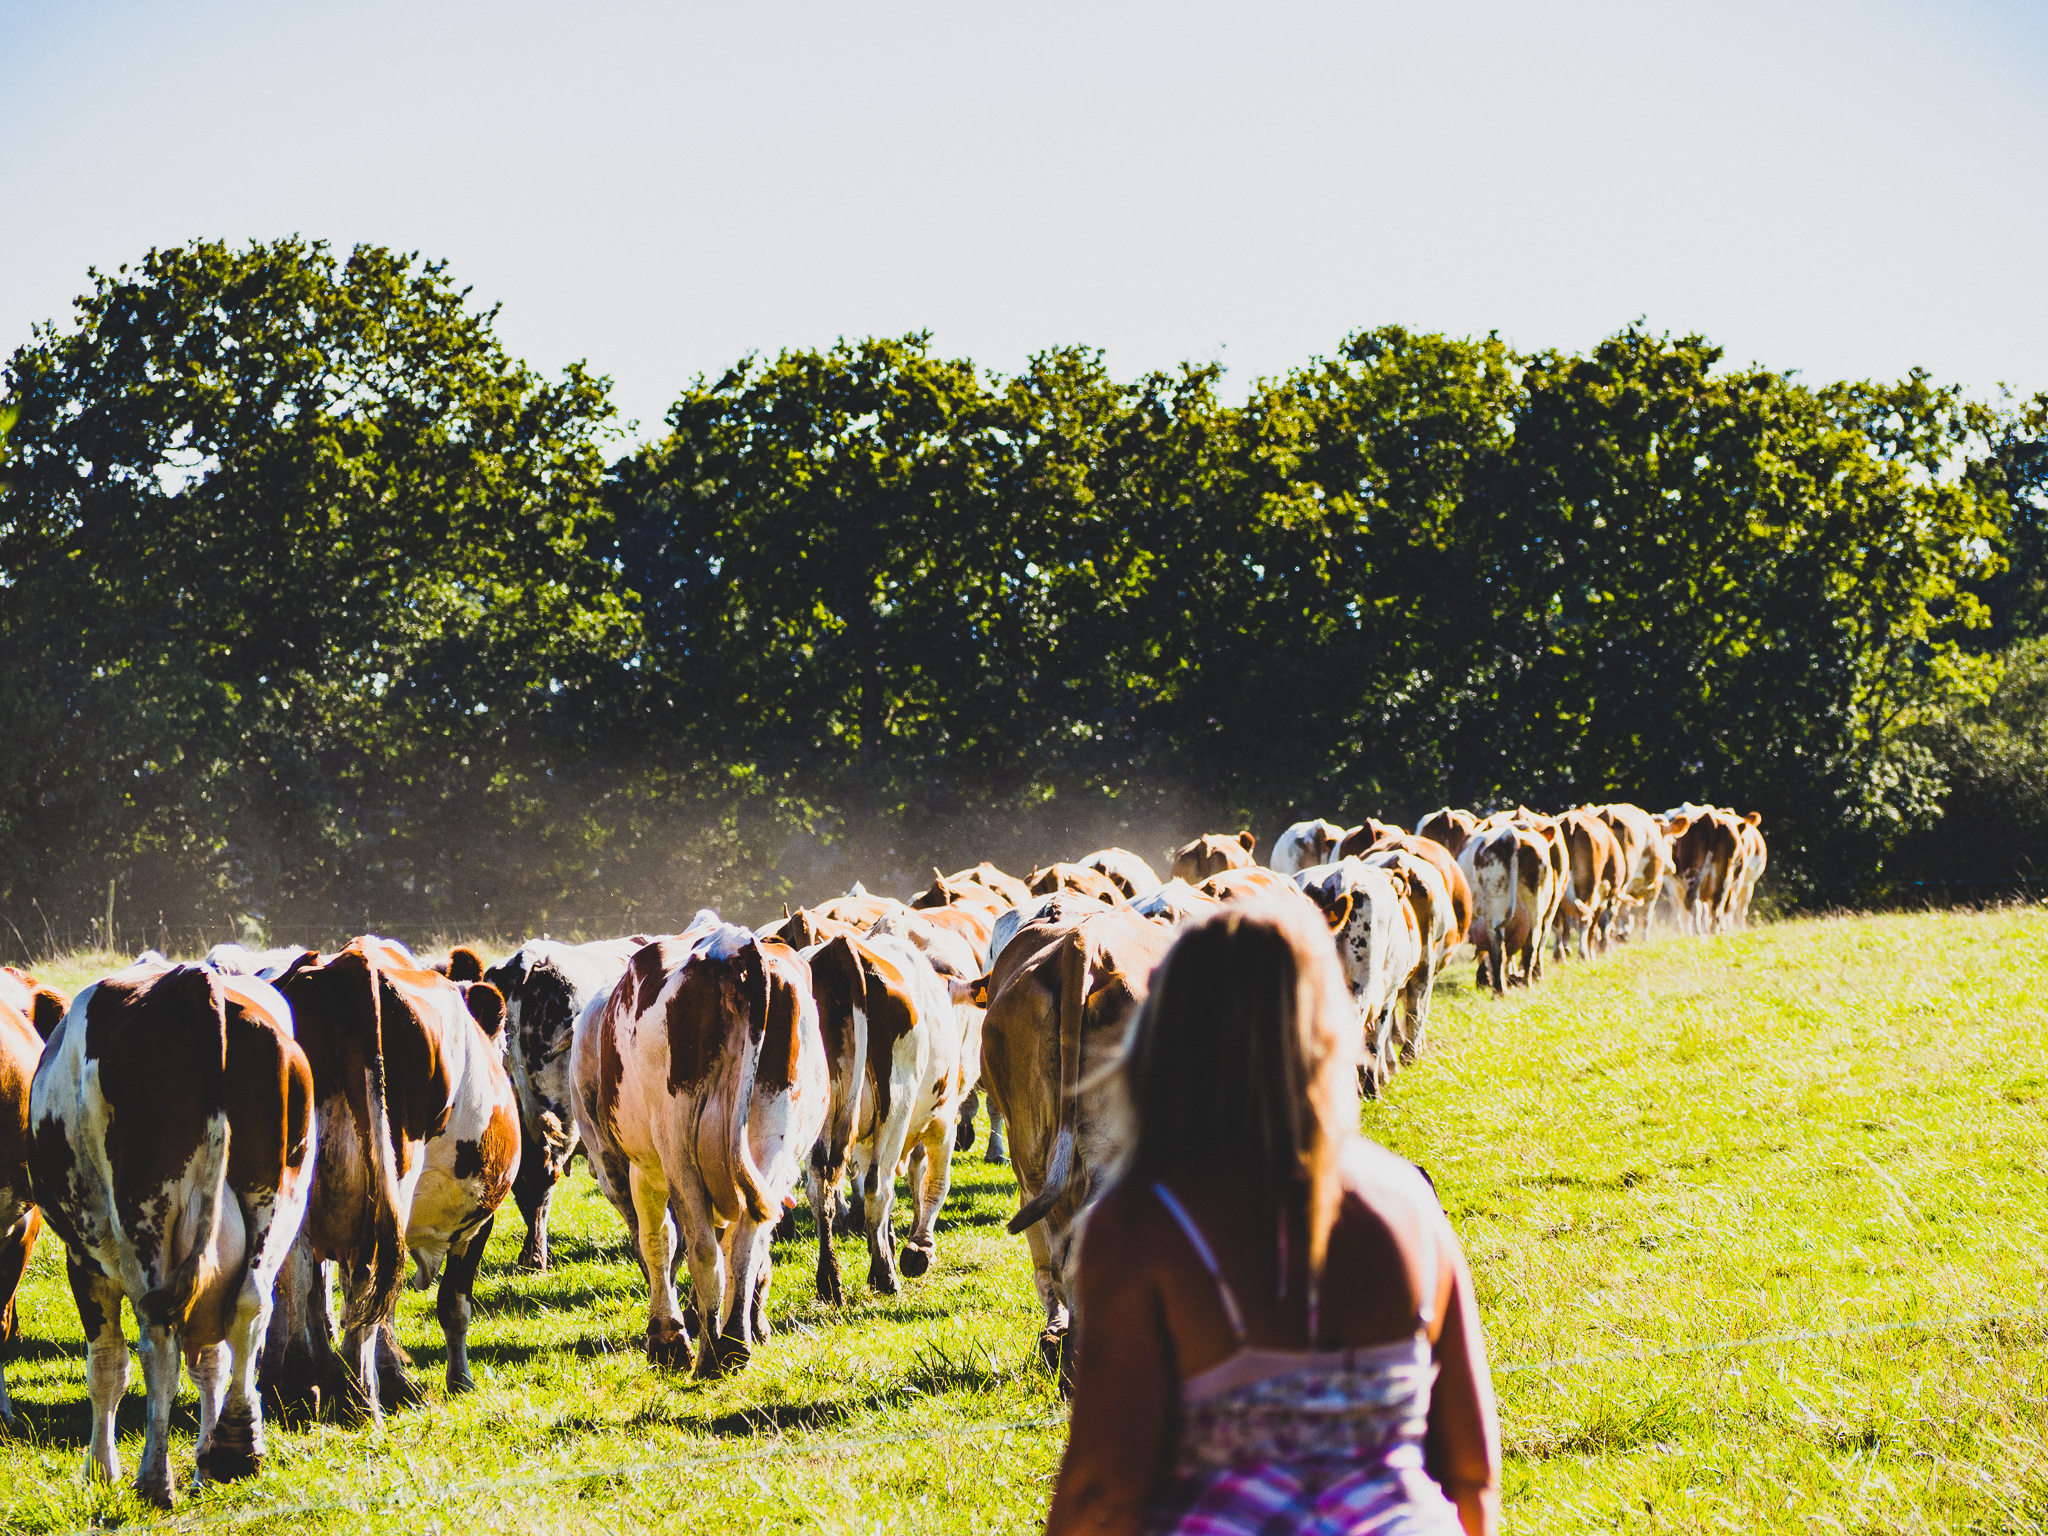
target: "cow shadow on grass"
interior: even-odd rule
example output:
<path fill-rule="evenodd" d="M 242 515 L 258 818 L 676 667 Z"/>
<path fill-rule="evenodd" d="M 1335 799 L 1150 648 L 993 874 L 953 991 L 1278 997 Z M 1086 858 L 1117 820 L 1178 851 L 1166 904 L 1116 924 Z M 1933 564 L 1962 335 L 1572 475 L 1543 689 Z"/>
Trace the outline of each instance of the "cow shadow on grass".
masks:
<path fill-rule="evenodd" d="M 76 1395 L 54 1402 L 43 1402 L 16 1395 L 12 1402 L 23 1427 L 12 1431 L 0 1429 L 0 1443 L 29 1444 L 47 1448 L 84 1451 L 91 1443 L 94 1419 L 89 1393 L 81 1376 Z M 133 1385 L 119 1400 L 116 1413 L 116 1435 L 143 1432 L 147 1421 L 146 1397 Z M 199 1428 L 197 1399 L 191 1395 L 189 1378 L 170 1413 L 170 1430 L 196 1438 Z"/>
<path fill-rule="evenodd" d="M 473 1294 L 474 1305 L 480 1315 L 518 1316 L 543 1309 L 551 1311 L 607 1305 L 636 1300 L 644 1306 L 645 1300 L 644 1286 L 637 1294 L 624 1276 L 609 1285 L 591 1282 L 541 1288 L 530 1288 L 507 1283 L 502 1278 L 491 1284 L 479 1284 Z M 635 1269 L 629 1278 L 639 1284 L 639 1273 Z"/>
<path fill-rule="evenodd" d="M 77 1362 L 82 1372 L 88 1354 L 83 1344 L 68 1344 L 57 1340 L 25 1334 L 17 1337 L 0 1356 L 0 1361 L 10 1365 L 16 1362 L 67 1360 Z"/>

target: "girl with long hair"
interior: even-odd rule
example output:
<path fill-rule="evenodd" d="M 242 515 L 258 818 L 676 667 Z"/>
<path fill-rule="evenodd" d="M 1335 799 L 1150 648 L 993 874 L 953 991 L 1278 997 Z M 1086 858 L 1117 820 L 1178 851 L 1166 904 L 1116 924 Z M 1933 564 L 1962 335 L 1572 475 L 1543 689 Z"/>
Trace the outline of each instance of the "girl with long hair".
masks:
<path fill-rule="evenodd" d="M 1276 1536 L 1488 1536 L 1499 1528 L 1499 1432 L 1470 1271 L 1431 1186 L 1417 1169 L 1358 1134 L 1357 1023 L 1325 925 L 1302 903 L 1231 906 L 1186 930 L 1157 969 L 1120 1065 L 1134 1123 L 1116 1180 L 1086 1220 L 1078 1269 L 1077 1359 L 1070 1438 L 1047 1525 L 1049 1536 L 1101 1533 Z"/>

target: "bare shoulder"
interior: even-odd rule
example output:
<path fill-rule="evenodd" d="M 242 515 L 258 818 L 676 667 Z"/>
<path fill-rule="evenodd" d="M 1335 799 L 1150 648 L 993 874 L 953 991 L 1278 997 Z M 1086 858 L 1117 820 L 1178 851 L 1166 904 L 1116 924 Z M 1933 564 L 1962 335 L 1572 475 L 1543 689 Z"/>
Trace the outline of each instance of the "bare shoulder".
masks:
<path fill-rule="evenodd" d="M 1441 1233 L 1445 1218 L 1432 1184 L 1413 1163 L 1360 1136 L 1346 1145 L 1339 1162 L 1340 1176 L 1348 1204 L 1354 1200 L 1406 1245 L 1426 1233 Z"/>
<path fill-rule="evenodd" d="M 1352 1138 L 1341 1154 L 1339 1166 L 1345 1190 L 1376 1206 L 1384 1202 L 1409 1210 L 1432 1212 L 1442 1209 L 1430 1181 L 1416 1165 L 1363 1136 Z"/>

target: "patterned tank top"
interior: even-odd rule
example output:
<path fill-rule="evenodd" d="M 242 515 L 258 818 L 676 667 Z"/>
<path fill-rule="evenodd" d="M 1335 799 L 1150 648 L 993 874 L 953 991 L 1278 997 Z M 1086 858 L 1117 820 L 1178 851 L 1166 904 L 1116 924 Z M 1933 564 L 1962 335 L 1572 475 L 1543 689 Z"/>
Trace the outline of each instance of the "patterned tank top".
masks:
<path fill-rule="evenodd" d="M 1453 1536 L 1461 1530 L 1453 1507 L 1424 1468 L 1422 1445 L 1436 1369 L 1428 1333 L 1432 1309 L 1426 1292 L 1413 1336 L 1375 1347 L 1278 1351 L 1250 1347 L 1242 1313 L 1203 1234 L 1177 1198 L 1157 1182 L 1152 1191 L 1182 1230 L 1212 1282 L 1239 1348 L 1223 1361 L 1181 1383 L 1179 1437 L 1170 1475 L 1156 1498 L 1147 1531 L 1232 1536 L 1237 1532 L 1300 1532 L 1323 1536 Z M 1436 1273 L 1435 1233 L 1425 1220 L 1422 1272 Z M 1310 1291 L 1310 1339 L 1318 1333 L 1317 1297 Z"/>

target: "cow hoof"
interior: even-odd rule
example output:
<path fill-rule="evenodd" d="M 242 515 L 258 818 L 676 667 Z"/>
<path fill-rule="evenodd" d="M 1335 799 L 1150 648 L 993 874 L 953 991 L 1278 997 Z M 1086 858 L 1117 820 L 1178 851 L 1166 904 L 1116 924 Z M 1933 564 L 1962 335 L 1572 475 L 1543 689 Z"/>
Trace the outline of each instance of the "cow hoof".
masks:
<path fill-rule="evenodd" d="M 984 1153 L 984 1163 L 1002 1166 L 1008 1162 L 1006 1146 L 1000 1137 L 991 1135 Z"/>
<path fill-rule="evenodd" d="M 785 1242 L 795 1240 L 798 1235 L 796 1212 L 792 1209 L 785 1212 L 774 1228 L 773 1240 Z"/>
<path fill-rule="evenodd" d="M 1048 1327 L 1040 1335 L 1037 1342 L 1040 1359 L 1047 1369 L 1057 1371 L 1061 1364 L 1066 1329 L 1061 1327 Z"/>
<path fill-rule="evenodd" d="M 965 1152 L 971 1150 L 975 1134 L 975 1125 L 971 1119 L 963 1118 L 956 1127 L 954 1150 L 958 1152 Z"/>
<path fill-rule="evenodd" d="M 387 1411 L 418 1406 L 425 1400 L 425 1395 L 418 1385 L 405 1373 L 390 1366 L 386 1366 L 379 1372 L 379 1395 L 382 1407 Z"/>
<path fill-rule="evenodd" d="M 688 1371 L 693 1363 L 693 1354 L 687 1333 L 679 1329 L 673 1332 L 659 1332 L 650 1328 L 646 1340 L 646 1351 L 651 1364 L 663 1370 Z"/>
<path fill-rule="evenodd" d="M 167 1511 L 174 1509 L 174 1494 L 167 1474 L 163 1477 L 146 1476 L 138 1480 L 138 1492 L 143 1499 L 157 1508 Z"/>
<path fill-rule="evenodd" d="M 906 1245 L 901 1253 L 899 1264 L 902 1275 L 909 1278 L 918 1278 L 927 1273 L 932 1262 L 932 1250 Z"/>
<path fill-rule="evenodd" d="M 261 1454 L 242 1447 L 224 1446 L 217 1443 L 210 1450 L 200 1469 L 202 1480 L 226 1483 L 251 1478 L 260 1473 L 263 1459 Z"/>
<path fill-rule="evenodd" d="M 536 1253 L 528 1248 L 523 1248 L 515 1259 L 512 1267 L 515 1271 L 523 1273 L 545 1273 L 548 1268 L 547 1256 L 543 1253 Z"/>
<path fill-rule="evenodd" d="M 465 1394 L 475 1390 L 475 1383 L 472 1376 L 467 1371 L 459 1373 L 451 1371 L 447 1379 L 447 1392 L 452 1396 Z"/>
<path fill-rule="evenodd" d="M 712 1379 L 735 1373 L 750 1363 L 751 1351 L 742 1341 L 729 1339 L 707 1340 L 698 1357 L 697 1374 L 701 1378 Z"/>
<path fill-rule="evenodd" d="M 880 1295 L 893 1296 L 898 1293 L 899 1287 L 896 1275 L 887 1265 L 877 1262 L 871 1265 L 869 1277 L 869 1287 Z"/>

